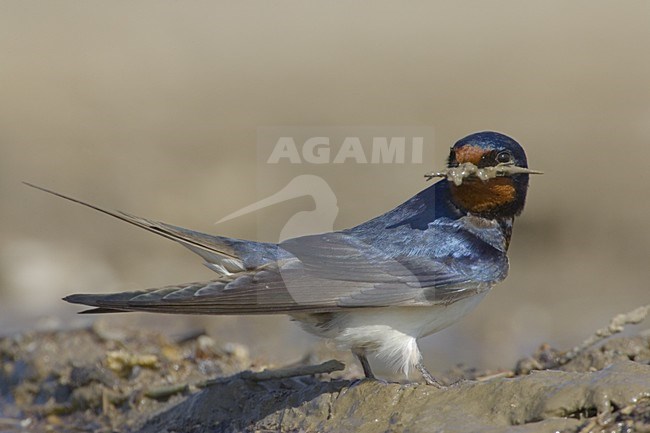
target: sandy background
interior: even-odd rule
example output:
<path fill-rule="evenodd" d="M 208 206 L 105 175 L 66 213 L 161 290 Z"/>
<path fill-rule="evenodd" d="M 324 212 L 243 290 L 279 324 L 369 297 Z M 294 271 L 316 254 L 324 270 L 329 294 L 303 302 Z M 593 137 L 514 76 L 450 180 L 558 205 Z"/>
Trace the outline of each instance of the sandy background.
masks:
<path fill-rule="evenodd" d="M 211 278 L 212 274 L 195 257 L 169 242 L 20 185 L 24 179 L 110 207 L 204 231 L 264 241 L 266 221 L 278 227 L 294 213 L 314 206 L 304 198 L 217 226 L 214 221 L 258 199 L 266 179 L 259 179 L 256 139 L 260 128 L 272 126 L 427 126 L 435 130 L 435 142 L 424 165 L 392 166 L 384 175 L 360 176 L 353 170 L 337 173 L 335 189 L 339 208 L 335 228 L 352 226 L 387 210 L 424 188 L 422 173 L 442 166 L 449 146 L 462 135 L 491 128 L 514 136 L 526 147 L 531 167 L 544 170 L 547 175 L 533 178 L 526 211 L 517 222 L 511 247 L 511 273 L 466 320 L 422 342 L 428 366 L 440 370 L 458 362 L 488 368 L 508 365 L 544 341 L 560 347 L 575 344 L 612 315 L 649 302 L 650 213 L 648 161 L 650 150 L 650 2 L 556 1 L 533 4 L 514 1 L 470 2 L 271 2 L 50 2 L 2 1 L 0 11 L 0 333 L 55 323 L 73 326 L 85 320 L 58 298 L 74 291 L 105 292 Z M 299 356 L 315 342 L 283 318 L 191 318 L 118 315 L 107 320 L 178 329 L 203 325 L 219 340 L 252 343 L 258 354 L 284 363 Z"/>

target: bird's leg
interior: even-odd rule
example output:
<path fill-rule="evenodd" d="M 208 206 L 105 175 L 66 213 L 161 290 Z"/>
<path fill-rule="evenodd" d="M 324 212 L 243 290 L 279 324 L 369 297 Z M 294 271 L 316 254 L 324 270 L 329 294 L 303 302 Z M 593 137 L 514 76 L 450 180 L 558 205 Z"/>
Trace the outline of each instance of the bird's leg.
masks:
<path fill-rule="evenodd" d="M 425 367 L 421 362 L 416 363 L 416 367 L 423 377 L 426 383 L 440 389 L 446 389 L 447 387 L 437 380 Z"/>
<path fill-rule="evenodd" d="M 375 379 L 375 377 L 372 371 L 368 360 L 364 352 L 360 351 L 354 351 L 353 349 L 353 353 L 357 358 L 361 364 L 362 367 L 364 372 L 365 377 L 369 379 Z"/>

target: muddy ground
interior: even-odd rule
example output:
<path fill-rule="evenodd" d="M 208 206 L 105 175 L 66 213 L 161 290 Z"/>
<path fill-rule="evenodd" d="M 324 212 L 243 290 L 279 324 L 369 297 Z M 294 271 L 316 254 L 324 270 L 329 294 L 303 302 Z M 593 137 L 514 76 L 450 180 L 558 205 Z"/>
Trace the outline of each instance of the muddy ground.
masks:
<path fill-rule="evenodd" d="M 627 337 L 613 337 L 584 349 L 568 360 L 566 354 L 543 345 L 532 357 L 514 362 L 511 370 L 484 372 L 456 369 L 440 378 L 451 386 L 444 390 L 421 384 L 401 384 L 370 380 L 354 380 L 360 370 L 351 358 L 344 359 L 346 370 L 298 377 L 293 369 L 326 361 L 331 355 L 325 351 L 309 354 L 279 379 L 255 373 L 269 367 L 251 355 L 246 347 L 234 344 L 222 346 L 199 332 L 172 340 L 157 333 L 130 329 L 106 329 L 100 320 L 88 329 L 23 333 L 0 339 L 0 432 L 261 432 L 272 431 L 295 432 L 533 432 L 650 431 L 650 331 Z"/>

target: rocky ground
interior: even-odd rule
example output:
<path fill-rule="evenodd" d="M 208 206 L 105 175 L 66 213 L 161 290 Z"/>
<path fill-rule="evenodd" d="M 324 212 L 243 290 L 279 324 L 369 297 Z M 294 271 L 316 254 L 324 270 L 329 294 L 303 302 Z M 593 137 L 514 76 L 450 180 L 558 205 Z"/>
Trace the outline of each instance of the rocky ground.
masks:
<path fill-rule="evenodd" d="M 420 384 L 403 384 L 353 379 L 360 373 L 352 358 L 344 359 L 347 368 L 333 361 L 306 371 L 305 365 L 316 365 L 328 359 L 328 352 L 308 354 L 300 363 L 280 370 L 271 369 L 250 355 L 246 347 L 231 344 L 222 346 L 198 332 L 172 340 L 154 332 L 106 329 L 100 320 L 88 329 L 23 333 L 0 339 L 0 432 L 259 432 L 272 431 L 295 432 L 546 432 L 611 432 L 650 431 L 650 331 L 627 337 L 611 337 L 600 344 L 600 339 L 621 329 L 624 323 L 641 321 L 648 309 L 638 309 L 635 317 L 621 316 L 573 351 L 561 352 L 543 345 L 532 357 L 518 361 L 511 370 L 494 372 L 459 370 L 448 372 L 443 381 L 454 384 L 443 390 Z"/>

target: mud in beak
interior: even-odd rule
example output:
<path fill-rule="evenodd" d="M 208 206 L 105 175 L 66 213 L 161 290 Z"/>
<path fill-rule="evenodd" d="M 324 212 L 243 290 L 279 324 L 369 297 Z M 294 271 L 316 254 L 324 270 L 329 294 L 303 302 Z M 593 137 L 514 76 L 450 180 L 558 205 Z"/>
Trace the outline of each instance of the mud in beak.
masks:
<path fill-rule="evenodd" d="M 473 176 L 485 182 L 490 179 L 498 177 L 509 176 L 517 174 L 543 174 L 543 172 L 522 167 L 517 166 L 513 164 L 500 164 L 493 166 L 480 168 L 472 163 L 467 162 L 455 167 L 447 168 L 437 172 L 428 173 L 424 175 L 427 181 L 439 177 L 443 177 L 452 182 L 457 186 L 461 185 L 465 179 Z"/>

